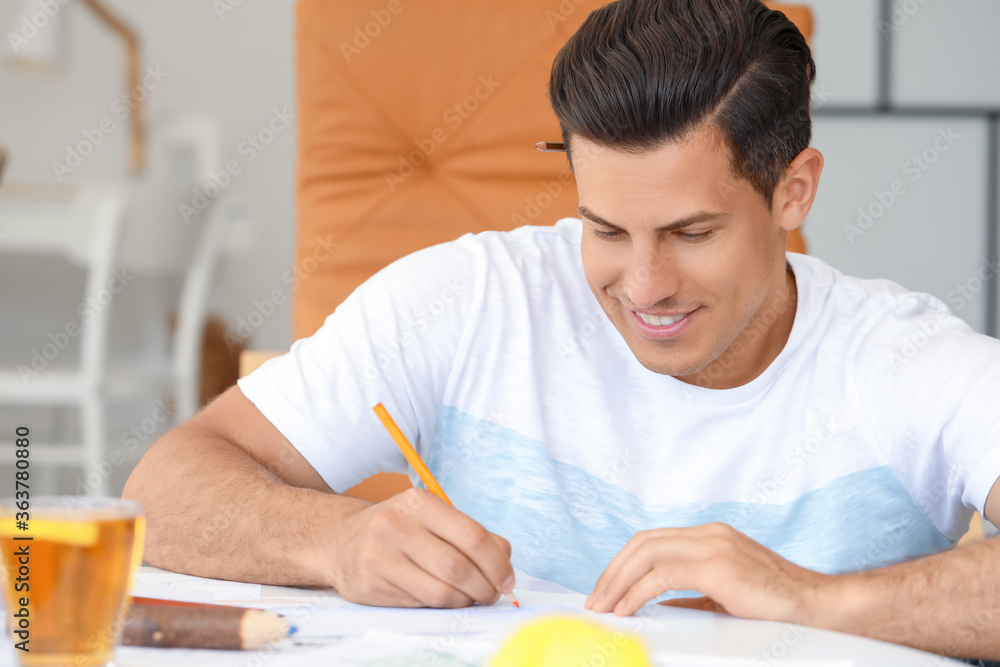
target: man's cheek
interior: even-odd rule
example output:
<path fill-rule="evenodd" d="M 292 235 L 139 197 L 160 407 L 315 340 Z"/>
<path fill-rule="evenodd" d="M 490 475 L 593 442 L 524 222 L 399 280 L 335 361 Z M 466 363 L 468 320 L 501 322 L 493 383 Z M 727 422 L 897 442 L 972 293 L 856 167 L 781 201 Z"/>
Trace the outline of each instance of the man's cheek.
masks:
<path fill-rule="evenodd" d="M 587 281 L 593 290 L 599 292 L 616 282 L 615 276 L 618 272 L 611 258 L 601 256 L 597 253 L 584 250 L 582 253 L 584 273 Z"/>

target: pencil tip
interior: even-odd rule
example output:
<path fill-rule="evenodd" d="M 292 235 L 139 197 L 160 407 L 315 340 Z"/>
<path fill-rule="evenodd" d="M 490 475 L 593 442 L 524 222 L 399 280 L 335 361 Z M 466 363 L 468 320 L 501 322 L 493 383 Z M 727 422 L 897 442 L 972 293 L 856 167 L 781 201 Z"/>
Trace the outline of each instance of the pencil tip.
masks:
<path fill-rule="evenodd" d="M 519 602 L 515 601 L 513 603 L 515 607 L 519 608 L 520 606 Z"/>

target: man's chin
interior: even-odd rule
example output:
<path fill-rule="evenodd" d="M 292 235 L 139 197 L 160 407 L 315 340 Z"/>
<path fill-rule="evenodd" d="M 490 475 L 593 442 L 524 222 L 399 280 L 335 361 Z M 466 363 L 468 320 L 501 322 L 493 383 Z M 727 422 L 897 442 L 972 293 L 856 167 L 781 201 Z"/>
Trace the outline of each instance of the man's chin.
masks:
<path fill-rule="evenodd" d="M 709 364 L 687 359 L 667 359 L 653 355 L 636 353 L 636 349 L 632 348 L 633 354 L 642 366 L 655 373 L 663 375 L 668 375 L 680 378 L 695 374 L 705 368 Z"/>
<path fill-rule="evenodd" d="M 650 349 L 650 347 L 660 347 L 655 343 L 638 336 L 635 331 L 622 332 L 621 327 L 616 327 L 634 356 L 640 364 L 649 370 L 659 374 L 680 377 L 696 373 L 706 366 L 708 362 L 701 363 L 685 355 L 678 354 L 674 351 L 667 353 L 663 350 Z M 668 345 L 676 345 L 676 341 L 669 341 Z"/>

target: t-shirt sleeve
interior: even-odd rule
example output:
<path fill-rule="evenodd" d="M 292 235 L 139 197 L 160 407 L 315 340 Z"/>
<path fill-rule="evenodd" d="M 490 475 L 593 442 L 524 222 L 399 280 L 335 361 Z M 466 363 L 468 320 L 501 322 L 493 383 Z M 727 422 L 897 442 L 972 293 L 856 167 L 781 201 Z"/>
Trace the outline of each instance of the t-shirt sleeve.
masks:
<path fill-rule="evenodd" d="M 928 295 L 910 294 L 900 297 L 871 323 L 858 339 L 849 366 L 862 409 L 886 457 L 907 490 L 940 532 L 955 540 L 967 530 L 972 509 L 983 512 L 987 496 L 1000 475 L 1000 341 L 974 332 L 964 321 L 952 315 L 944 304 Z"/>
<path fill-rule="evenodd" d="M 407 472 L 406 461 L 371 408 L 381 402 L 410 441 L 420 452 L 432 440 L 439 408 L 476 294 L 477 275 L 482 271 L 481 257 L 468 237 L 425 249 L 396 261 L 359 286 L 328 318 L 313 336 L 295 342 L 287 354 L 269 361 L 237 383 L 245 395 L 297 449 L 334 491 L 341 492 L 377 472 Z"/>

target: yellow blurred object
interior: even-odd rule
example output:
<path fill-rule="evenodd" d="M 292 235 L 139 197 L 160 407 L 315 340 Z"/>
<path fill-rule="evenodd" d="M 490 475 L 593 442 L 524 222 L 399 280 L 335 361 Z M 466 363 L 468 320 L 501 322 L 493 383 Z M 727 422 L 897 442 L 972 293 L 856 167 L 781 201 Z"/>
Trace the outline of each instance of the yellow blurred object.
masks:
<path fill-rule="evenodd" d="M 566 616 L 544 618 L 527 624 L 516 631 L 490 663 L 491 667 L 576 667 L 580 665 L 600 664 L 606 667 L 648 667 L 652 665 L 639 639 L 621 631 L 613 631 L 577 617 Z"/>
<path fill-rule="evenodd" d="M 959 544 L 962 545 L 983 541 L 985 538 L 985 531 L 982 517 L 977 511 L 971 519 L 969 529 L 965 535 L 960 539 Z"/>
<path fill-rule="evenodd" d="M 131 592 L 131 586 L 134 581 L 134 574 L 138 571 L 142 564 L 142 558 L 144 551 L 144 544 L 146 528 L 145 516 L 137 516 L 135 524 L 135 532 L 133 540 L 133 548 L 131 574 L 129 580 L 127 594 Z"/>
<path fill-rule="evenodd" d="M 99 524 L 95 521 L 64 520 L 52 519 L 32 519 L 27 522 L 27 530 L 16 529 L 14 519 L 0 521 L 0 537 L 31 537 L 35 539 L 61 544 L 84 547 L 92 547 L 97 543 L 99 532 Z"/>

